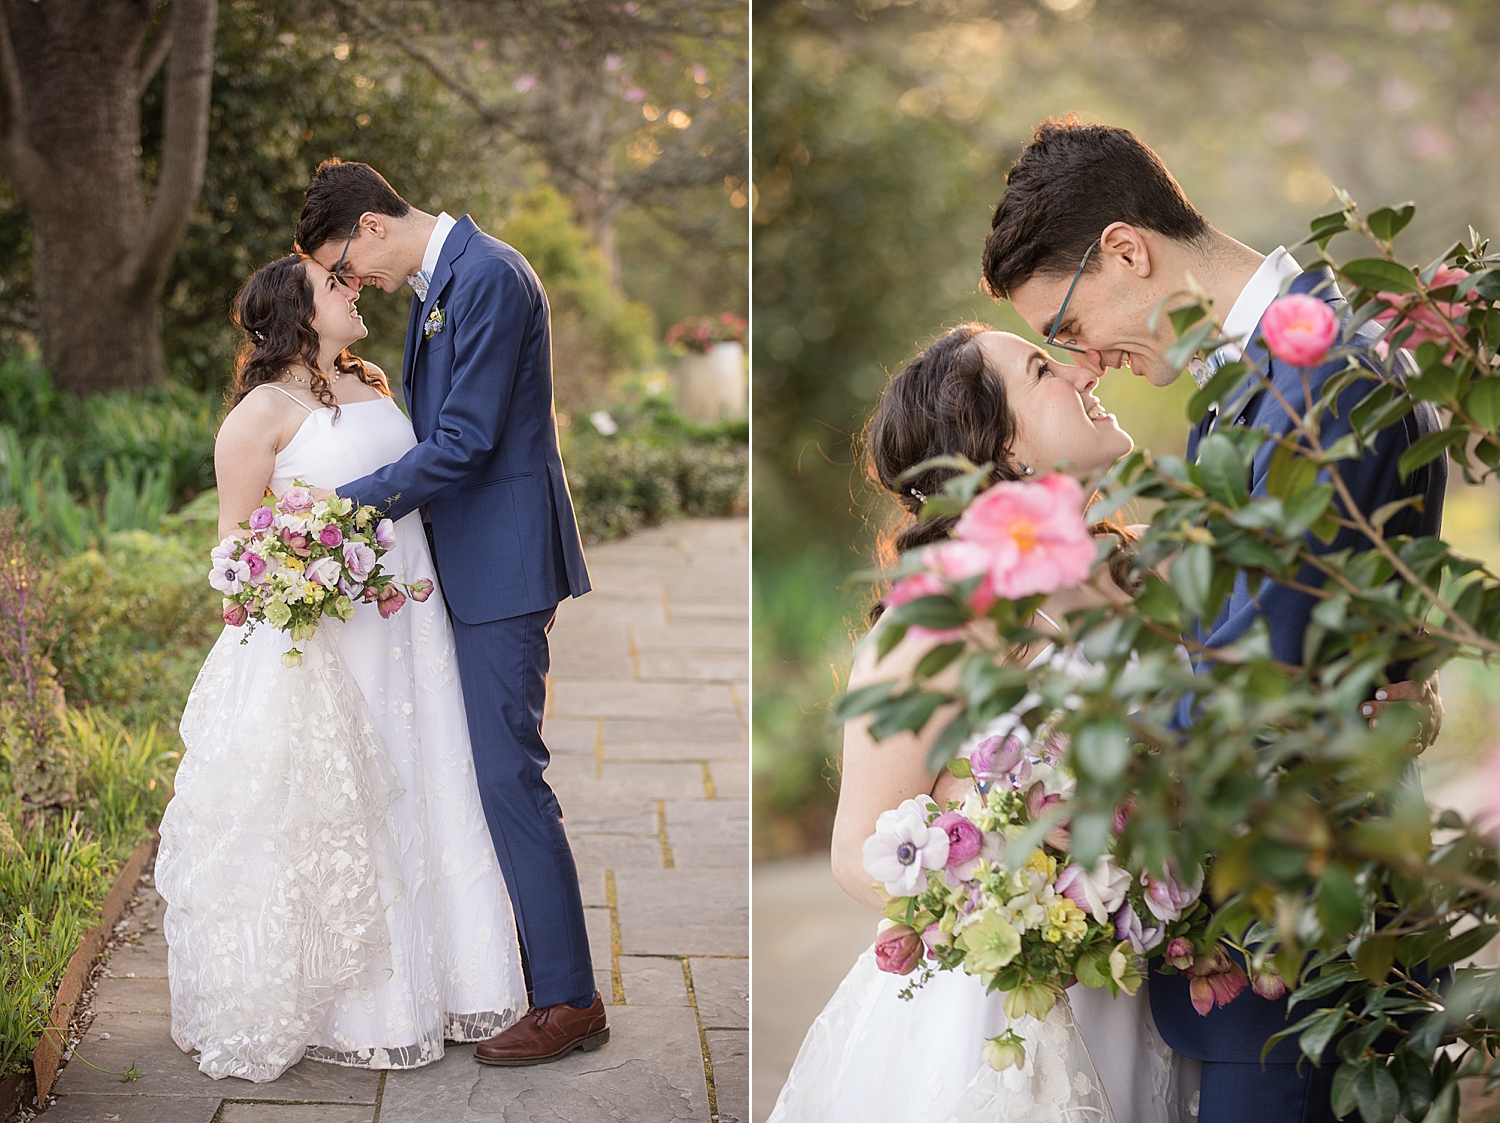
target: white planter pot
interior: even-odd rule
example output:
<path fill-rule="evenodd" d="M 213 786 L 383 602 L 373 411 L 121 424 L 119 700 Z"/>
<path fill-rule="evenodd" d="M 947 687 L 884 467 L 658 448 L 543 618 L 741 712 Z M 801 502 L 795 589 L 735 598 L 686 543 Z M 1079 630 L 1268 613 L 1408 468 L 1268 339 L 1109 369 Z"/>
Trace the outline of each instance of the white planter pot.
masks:
<path fill-rule="evenodd" d="M 744 347 L 738 342 L 716 343 L 708 353 L 689 352 L 677 361 L 671 372 L 675 389 L 677 411 L 688 419 L 702 424 L 744 416 L 747 411 L 747 399 Z"/>

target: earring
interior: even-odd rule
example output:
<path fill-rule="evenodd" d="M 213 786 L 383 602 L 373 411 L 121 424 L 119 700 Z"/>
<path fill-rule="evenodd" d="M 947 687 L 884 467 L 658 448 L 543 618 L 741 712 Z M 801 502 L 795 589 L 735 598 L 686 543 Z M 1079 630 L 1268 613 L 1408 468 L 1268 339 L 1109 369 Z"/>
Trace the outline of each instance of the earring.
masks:
<path fill-rule="evenodd" d="M 1033 475 L 1033 469 L 1028 465 L 1023 462 L 1018 462 L 1018 467 L 1022 475 L 1027 476 Z"/>

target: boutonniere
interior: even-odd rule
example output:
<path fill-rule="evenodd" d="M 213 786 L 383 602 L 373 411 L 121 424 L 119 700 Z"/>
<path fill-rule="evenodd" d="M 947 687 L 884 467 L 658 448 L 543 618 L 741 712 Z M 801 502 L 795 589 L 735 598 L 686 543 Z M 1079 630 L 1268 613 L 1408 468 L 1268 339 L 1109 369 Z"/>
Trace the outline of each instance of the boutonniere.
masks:
<path fill-rule="evenodd" d="M 446 325 L 446 312 L 440 307 L 435 306 L 429 314 L 423 326 L 424 337 L 429 339 L 443 330 Z"/>

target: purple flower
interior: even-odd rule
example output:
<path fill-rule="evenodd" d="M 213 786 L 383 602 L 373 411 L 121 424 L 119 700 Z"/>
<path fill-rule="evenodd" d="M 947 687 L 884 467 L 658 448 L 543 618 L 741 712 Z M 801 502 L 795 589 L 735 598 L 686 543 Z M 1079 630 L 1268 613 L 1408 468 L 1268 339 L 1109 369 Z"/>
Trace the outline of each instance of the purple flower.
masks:
<path fill-rule="evenodd" d="M 990 737 L 980 742 L 970 753 L 971 768 L 975 777 L 982 780 L 997 780 L 1012 772 L 1024 757 L 1024 746 L 1019 738 L 1012 734 L 1002 737 Z"/>
<path fill-rule="evenodd" d="M 1255 993 L 1263 998 L 1274 1001 L 1285 997 L 1288 991 L 1288 987 L 1284 979 L 1273 971 L 1267 970 L 1255 972 L 1251 980 L 1251 987 Z"/>
<path fill-rule="evenodd" d="M 1157 927 L 1145 928 L 1130 902 L 1125 901 L 1113 916 L 1117 939 L 1129 942 L 1135 954 L 1145 954 L 1154 949 L 1159 942 L 1163 933 L 1163 928 Z"/>
<path fill-rule="evenodd" d="M 286 489 L 280 499 L 279 505 L 283 511 L 293 513 L 301 513 L 312 509 L 314 501 L 309 488 L 298 486 L 293 486 Z"/>
<path fill-rule="evenodd" d="M 1179 872 L 1174 862 L 1165 877 L 1158 877 L 1143 873 L 1142 880 L 1146 887 L 1145 904 L 1155 917 L 1165 922 L 1175 922 L 1200 897 L 1203 881 L 1203 870 L 1199 866 L 1194 883 L 1188 884 L 1181 880 Z"/>
<path fill-rule="evenodd" d="M 275 516 L 273 509 L 267 506 L 260 506 L 252 512 L 249 519 L 249 528 L 253 531 L 263 531 L 271 526 Z"/>
<path fill-rule="evenodd" d="M 959 812 L 949 811 L 938 816 L 931 826 L 945 831 L 949 844 L 946 865 L 951 868 L 967 862 L 979 855 L 984 842 L 983 834 L 976 825 Z"/>
<path fill-rule="evenodd" d="M 342 568 L 338 559 L 333 557 L 324 557 L 310 564 L 305 571 L 305 576 L 308 581 L 315 582 L 329 589 L 337 587 L 341 574 Z"/>
<path fill-rule="evenodd" d="M 383 550 L 388 550 L 394 547 L 395 541 L 394 524 L 388 517 L 379 521 L 375 530 L 375 541 Z"/>
<path fill-rule="evenodd" d="M 1192 966 L 1196 954 L 1191 942 L 1185 937 L 1179 936 L 1172 939 L 1167 946 L 1164 955 L 1167 964 L 1180 970 L 1186 970 Z"/>
<path fill-rule="evenodd" d="M 245 625 L 248 615 L 248 611 L 245 605 L 225 598 L 223 603 L 222 612 L 223 619 L 226 625 L 237 627 Z"/>
<path fill-rule="evenodd" d="M 318 541 L 324 546 L 330 548 L 337 548 L 343 541 L 343 536 L 339 527 L 332 522 L 324 526 L 318 535 Z"/>
<path fill-rule="evenodd" d="M 376 557 L 374 551 L 368 546 L 361 543 L 350 542 L 345 545 L 343 553 L 344 564 L 352 576 L 358 578 L 364 578 L 368 576 L 376 564 Z"/>
<path fill-rule="evenodd" d="M 435 587 L 434 582 L 430 579 L 423 578 L 412 584 L 409 588 L 409 594 L 412 600 L 422 603 L 429 599 Z"/>
<path fill-rule="evenodd" d="M 265 559 L 253 551 L 247 550 L 241 556 L 241 560 L 248 566 L 250 578 L 253 579 L 258 577 L 266 570 L 267 566 Z"/>
<path fill-rule="evenodd" d="M 398 611 L 405 604 L 407 597 L 393 584 L 388 586 L 378 594 L 377 606 L 382 618 L 387 619 Z"/>
<path fill-rule="evenodd" d="M 353 600 L 357 599 L 364 594 L 366 590 L 364 585 L 344 575 L 339 579 L 338 588 L 341 593 Z"/>

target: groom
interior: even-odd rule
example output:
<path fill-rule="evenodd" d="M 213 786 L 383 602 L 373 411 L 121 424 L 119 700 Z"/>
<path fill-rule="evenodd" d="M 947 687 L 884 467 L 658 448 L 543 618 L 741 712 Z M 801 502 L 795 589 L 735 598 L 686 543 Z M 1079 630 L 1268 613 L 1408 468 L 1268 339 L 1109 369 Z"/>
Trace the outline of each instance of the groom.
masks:
<path fill-rule="evenodd" d="M 513 903 L 532 1008 L 517 1024 L 475 1048 L 477 1061 L 503 1065 L 535 1064 L 604 1044 L 609 1034 L 602 1000 L 595 987 L 576 868 L 556 797 L 542 776 L 550 757 L 541 735 L 549 657 L 548 633 L 560 600 L 589 592 L 589 580 L 555 433 L 548 302 L 541 284 L 520 252 L 480 231 L 471 218 L 426 214 L 405 202 L 374 169 L 362 163 L 328 160 L 315 171 L 295 234 L 298 247 L 355 288 L 371 285 L 392 293 L 408 282 L 414 289 L 401 378 L 418 444 L 401 459 L 338 489 L 341 496 L 376 507 L 393 519 L 421 510 L 452 619 L 479 791 L 496 851 Z"/>
<path fill-rule="evenodd" d="M 994 213 L 982 260 L 985 282 L 996 299 L 1008 299 L 1030 326 L 1055 346 L 1065 347 L 1092 377 L 1126 366 L 1156 386 L 1167 386 L 1180 374 L 1165 358 L 1174 335 L 1165 314 L 1150 328 L 1152 310 L 1188 286 L 1188 273 L 1209 296 L 1229 342 L 1192 370 L 1200 385 L 1229 358 L 1266 364 L 1277 391 L 1297 409 L 1305 399 L 1301 370 L 1269 356 L 1259 339 L 1261 317 L 1283 291 L 1312 294 L 1347 319 L 1348 311 L 1327 267 L 1304 271 L 1283 247 L 1265 257 L 1206 223 L 1154 152 L 1126 129 L 1069 120 L 1042 122 L 1008 174 L 1006 191 Z M 1151 1008 L 1163 1039 L 1178 1053 L 1203 1061 L 1199 1123 L 1333 1123 L 1330 1090 L 1337 1059 L 1331 1048 L 1320 1067 L 1302 1063 L 1295 1041 L 1282 1041 L 1260 1064 L 1260 1047 L 1287 1024 L 1285 1001 L 1271 1002 L 1247 989 L 1227 1005 L 1200 1017 L 1191 1005 L 1186 975 L 1151 975 Z M 1385 535 L 1433 535 L 1439 532 L 1447 472 L 1446 459 L 1438 459 L 1401 480 L 1396 463 L 1407 447 L 1440 425 L 1433 406 L 1420 401 L 1404 421 L 1381 432 L 1375 450 L 1339 464 L 1340 472 L 1365 515 L 1392 501 L 1421 495 L 1421 509 L 1408 506 L 1386 523 Z M 1314 601 L 1308 596 L 1269 582 L 1252 598 L 1242 577 L 1215 622 L 1199 625 L 1199 638 L 1212 648 L 1234 642 L 1258 617 L 1266 620 L 1276 658 L 1301 664 L 1304 636 Z M 1287 436 L 1294 427 L 1282 404 L 1252 375 L 1189 435 L 1188 458 L 1216 426 L 1245 425 Z M 1357 382 L 1338 397 L 1338 410 L 1319 418 L 1325 446 L 1349 432 L 1349 408 L 1369 391 L 1369 382 Z M 1253 460 L 1252 491 L 1264 495 L 1273 442 L 1267 441 Z M 1325 381 L 1344 367 L 1343 359 L 1308 372 L 1314 400 Z M 1327 549 L 1361 548 L 1361 538 L 1346 530 Z M 1352 341 L 1372 349 L 1378 328 L 1366 323 Z M 1391 696 L 1415 697 L 1411 684 L 1395 684 Z M 1395 362 L 1403 376 L 1411 373 L 1410 358 L 1401 352 Z"/>

